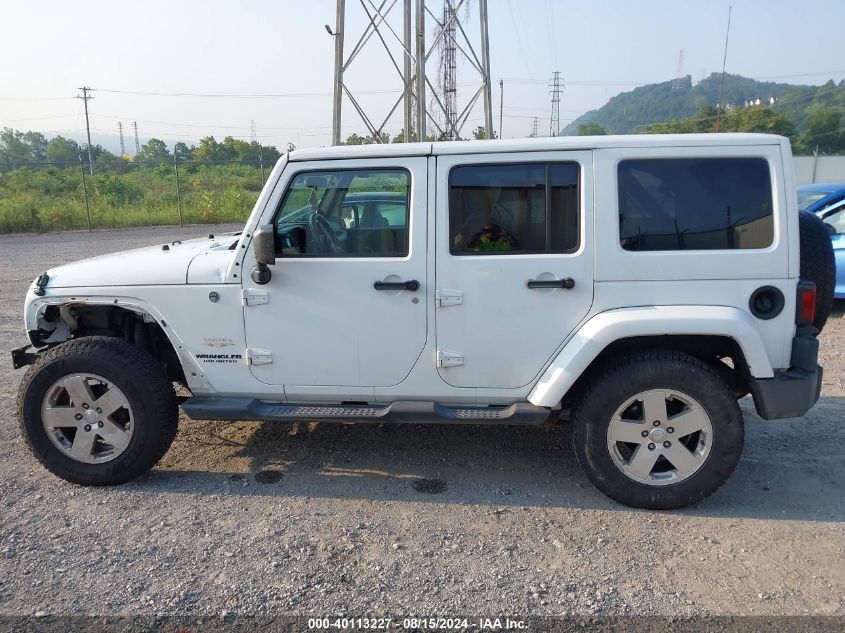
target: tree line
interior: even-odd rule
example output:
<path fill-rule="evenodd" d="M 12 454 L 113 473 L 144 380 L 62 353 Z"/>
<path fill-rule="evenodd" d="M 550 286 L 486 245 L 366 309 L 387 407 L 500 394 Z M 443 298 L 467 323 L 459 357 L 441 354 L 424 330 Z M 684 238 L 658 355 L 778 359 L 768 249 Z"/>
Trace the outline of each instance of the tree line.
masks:
<path fill-rule="evenodd" d="M 718 109 L 721 75 L 714 75 L 693 86 L 690 77 L 683 78 L 675 88 L 672 81 L 644 86 L 614 97 L 602 108 L 589 112 L 564 129 L 564 133 L 587 134 L 728 132 L 755 132 L 781 134 L 791 139 L 794 154 L 845 154 L 845 82 L 830 82 L 817 86 L 801 86 L 758 81 L 734 75 L 727 75 L 725 79 L 723 103 L 728 104 Z"/>
<path fill-rule="evenodd" d="M 823 155 L 845 155 L 845 131 L 842 127 L 845 117 L 835 108 L 823 105 L 814 105 L 807 108 L 805 131 L 799 132 L 795 124 L 783 113 L 762 105 L 719 110 L 715 107 L 704 107 L 694 116 L 645 125 L 642 132 L 656 134 L 733 132 L 778 134 L 790 138 L 794 155 L 818 154 Z M 578 125 L 577 135 L 602 135 L 607 133 L 604 127 L 594 121 Z"/>
<path fill-rule="evenodd" d="M 271 165 L 282 155 L 274 145 L 263 145 L 256 141 L 246 141 L 229 136 L 218 142 L 212 135 L 201 139 L 197 145 L 180 142 L 175 143 L 171 152 L 164 140 L 151 137 L 134 156 L 119 156 L 96 144 L 91 145 L 91 160 L 95 171 L 121 173 L 138 166 L 152 166 L 164 163 L 172 163 L 176 160 L 215 163 L 236 162 Z M 25 132 L 4 126 L 0 134 L 0 167 L 7 171 L 24 166 L 35 168 L 47 163 L 62 166 L 77 165 L 81 162 L 88 164 L 88 148 L 72 139 L 59 135 L 48 139 L 40 132 L 29 131 Z M 292 143 L 287 145 L 286 152 L 295 149 Z"/>

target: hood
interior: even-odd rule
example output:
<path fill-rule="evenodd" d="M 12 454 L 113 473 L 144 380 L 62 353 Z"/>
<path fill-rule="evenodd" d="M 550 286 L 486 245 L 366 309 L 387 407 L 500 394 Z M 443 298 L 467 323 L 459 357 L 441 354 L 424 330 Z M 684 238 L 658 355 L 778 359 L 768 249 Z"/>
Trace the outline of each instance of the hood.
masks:
<path fill-rule="evenodd" d="M 174 242 L 124 251 L 83 260 L 49 269 L 46 273 L 49 277 L 47 288 L 149 285 L 177 285 L 186 284 L 188 267 L 195 257 L 212 249 L 228 250 L 229 246 L 237 240 L 237 234 L 226 234 L 212 238 L 202 238 Z"/>

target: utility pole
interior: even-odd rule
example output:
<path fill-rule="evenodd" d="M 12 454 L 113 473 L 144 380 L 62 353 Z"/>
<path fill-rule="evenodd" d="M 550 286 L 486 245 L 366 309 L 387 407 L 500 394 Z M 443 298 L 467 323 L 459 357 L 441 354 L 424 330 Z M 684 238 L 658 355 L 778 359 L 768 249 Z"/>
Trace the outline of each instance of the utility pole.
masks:
<path fill-rule="evenodd" d="M 177 154 L 174 149 L 174 166 L 176 185 L 177 207 L 179 219 L 179 227 L 183 226 L 183 215 L 181 197 L 180 186 L 180 182 L 178 168 L 178 158 Z"/>
<path fill-rule="evenodd" d="M 83 100 L 86 124 L 87 142 L 87 150 L 89 162 L 90 175 L 94 175 L 91 146 L 90 127 L 88 109 L 88 101 L 93 98 L 87 93 L 92 90 L 90 87 L 81 87 L 78 89 L 82 91 L 82 96 L 75 97 Z"/>
<path fill-rule="evenodd" d="M 333 34 L 335 42 L 335 70 L 333 104 L 333 115 L 332 130 L 333 136 L 332 145 L 341 145 L 341 111 L 343 91 L 344 51 L 344 36 L 345 0 L 337 0 L 335 30 Z"/>
<path fill-rule="evenodd" d="M 487 0 L 479 0 L 479 12 L 481 35 L 481 52 L 482 56 L 481 63 L 482 85 L 485 126 L 487 138 L 492 140 L 493 136 L 492 109 L 492 101 L 490 77 L 490 65 L 489 44 Z"/>
<path fill-rule="evenodd" d="M 549 83 L 549 87 L 551 96 L 551 106 L 550 129 L 549 136 L 557 136 L 560 130 L 560 113 L 559 109 L 560 101 L 560 93 L 563 86 L 559 71 L 555 71 L 552 78 Z"/>
<path fill-rule="evenodd" d="M 83 191 L 84 197 L 84 201 L 86 212 L 88 229 L 90 233 L 92 229 L 90 211 L 85 170 L 81 150 L 78 155 L 79 157 L 80 169 L 82 177 Z"/>
<path fill-rule="evenodd" d="M 503 117 L 503 80 L 501 79 L 499 80 L 500 94 L 500 106 L 499 127 L 499 131 L 498 136 L 501 140 L 502 137 Z"/>
<path fill-rule="evenodd" d="M 125 147 L 123 131 L 122 122 L 118 122 L 119 134 L 120 138 L 121 158 L 126 154 Z"/>
<path fill-rule="evenodd" d="M 140 152 L 140 145 L 138 133 L 138 127 L 137 122 L 133 122 L 134 132 L 134 137 L 136 150 L 136 154 Z"/>
<path fill-rule="evenodd" d="M 412 0 L 403 0 L 403 46 L 405 50 L 403 56 L 404 112 L 403 122 L 405 142 L 411 142 L 414 138 L 413 130 L 414 126 L 413 106 L 414 94 L 412 75 L 413 58 L 410 52 L 413 50 L 412 35 Z"/>
<path fill-rule="evenodd" d="M 419 142 L 427 139 L 426 131 L 427 105 L 426 106 L 425 85 L 426 81 L 425 72 L 426 53 L 425 46 L 425 0 L 416 0 L 416 47 L 415 52 L 416 74 L 417 132 Z"/>
<path fill-rule="evenodd" d="M 720 85 L 720 93 L 715 130 L 717 134 L 720 130 L 721 114 L 723 106 L 724 83 L 725 79 L 726 61 L 730 29 L 732 5 L 729 8 L 728 20 L 724 50 L 722 73 Z"/>

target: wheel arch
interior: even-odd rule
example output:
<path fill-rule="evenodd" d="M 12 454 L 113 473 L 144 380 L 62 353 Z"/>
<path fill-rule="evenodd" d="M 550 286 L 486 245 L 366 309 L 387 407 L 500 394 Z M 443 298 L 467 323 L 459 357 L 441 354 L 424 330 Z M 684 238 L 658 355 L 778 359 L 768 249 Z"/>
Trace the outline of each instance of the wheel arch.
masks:
<path fill-rule="evenodd" d="M 183 348 L 182 342 L 157 312 L 149 306 L 134 300 L 116 297 L 59 297 L 53 296 L 29 305 L 25 316 L 28 336 L 34 346 L 48 349 L 67 340 L 93 336 L 103 336 L 120 338 L 151 354 L 162 366 L 167 376 L 187 386 L 186 375 L 194 371 L 190 357 L 180 352 Z"/>
<path fill-rule="evenodd" d="M 736 308 L 716 306 L 647 306 L 606 311 L 593 316 L 569 340 L 552 361 L 529 393 L 528 401 L 537 406 L 553 407 L 569 398 L 586 379 L 617 354 L 635 349 L 670 349 L 685 352 L 702 360 L 718 371 L 739 395 L 747 392 L 750 377 L 771 378 L 774 372 L 762 341 L 750 315 Z M 723 362 L 723 358 L 730 358 L 730 364 Z"/>

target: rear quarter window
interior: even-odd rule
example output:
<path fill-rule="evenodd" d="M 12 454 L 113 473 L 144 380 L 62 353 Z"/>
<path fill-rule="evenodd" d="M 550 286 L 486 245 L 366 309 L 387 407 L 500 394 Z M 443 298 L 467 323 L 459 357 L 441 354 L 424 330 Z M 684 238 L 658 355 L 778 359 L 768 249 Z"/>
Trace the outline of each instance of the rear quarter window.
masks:
<path fill-rule="evenodd" d="M 761 158 L 686 158 L 682 159 L 637 159 L 620 161 L 618 168 L 618 182 L 620 241 L 623 248 L 629 251 L 720 250 L 767 248 L 772 244 L 774 236 L 772 190 L 768 161 Z"/>

